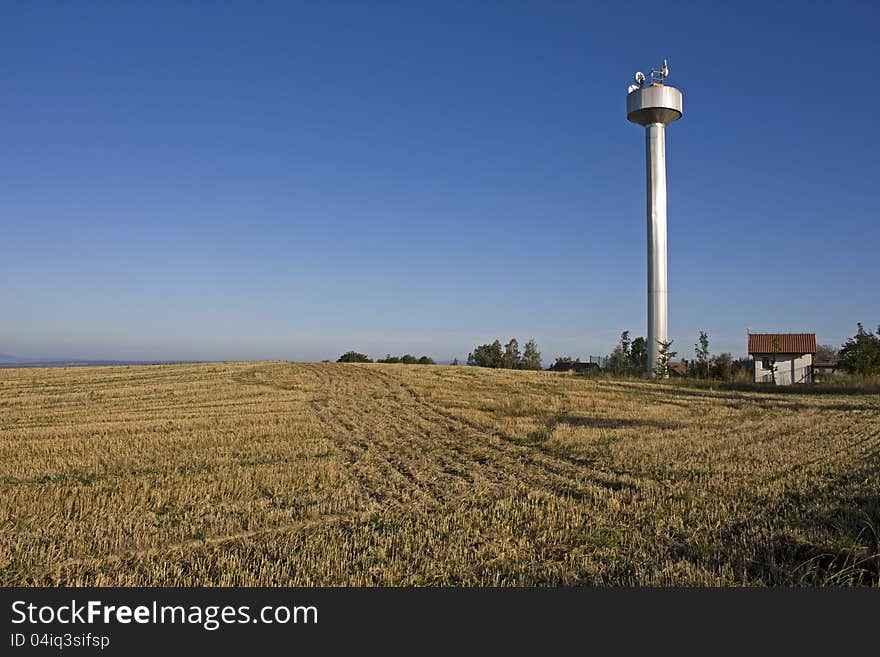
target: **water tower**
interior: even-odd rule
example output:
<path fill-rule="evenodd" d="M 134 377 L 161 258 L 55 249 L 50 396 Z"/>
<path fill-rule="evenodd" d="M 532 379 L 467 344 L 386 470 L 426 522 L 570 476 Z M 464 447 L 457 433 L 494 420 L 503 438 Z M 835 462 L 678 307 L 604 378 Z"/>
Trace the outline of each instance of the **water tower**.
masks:
<path fill-rule="evenodd" d="M 665 60 L 660 70 L 651 70 L 647 78 L 642 72 L 635 73 L 635 83 L 629 87 L 627 98 L 627 119 L 645 127 L 646 137 L 647 217 L 647 331 L 649 376 L 653 376 L 658 360 L 660 347 L 659 342 L 667 342 L 667 207 L 665 126 L 682 117 L 682 92 L 664 83 L 669 71 Z"/>

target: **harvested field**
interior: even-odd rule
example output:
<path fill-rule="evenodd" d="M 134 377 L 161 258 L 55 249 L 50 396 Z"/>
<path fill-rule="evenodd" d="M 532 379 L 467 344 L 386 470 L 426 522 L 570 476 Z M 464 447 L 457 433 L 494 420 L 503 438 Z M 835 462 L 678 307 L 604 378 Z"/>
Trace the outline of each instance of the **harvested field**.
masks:
<path fill-rule="evenodd" d="M 285 585 L 880 585 L 880 395 L 743 392 L 692 388 L 641 381 L 594 380 L 560 374 L 453 367 L 265 362 L 94 368 L 0 370 L 0 584 L 10 585 Z"/>

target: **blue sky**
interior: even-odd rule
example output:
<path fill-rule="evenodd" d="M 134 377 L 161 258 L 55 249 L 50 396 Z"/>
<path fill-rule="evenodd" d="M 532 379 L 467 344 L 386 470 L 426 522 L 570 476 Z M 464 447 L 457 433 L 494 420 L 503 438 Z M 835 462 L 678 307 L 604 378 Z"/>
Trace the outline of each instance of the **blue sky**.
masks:
<path fill-rule="evenodd" d="M 880 324 L 879 133 L 871 121 L 880 101 L 876 3 L 740 3 L 378 2 L 304 3 L 5 3 L 0 12 L 0 351 L 20 356 L 143 359 L 323 359 L 354 348 L 376 356 L 407 351 L 447 360 L 493 338 L 536 338 L 545 358 L 608 354 L 622 328 L 645 334 L 644 130 L 625 120 L 625 95 L 633 73 L 669 60 L 670 82 L 685 92 L 685 116 L 668 130 L 670 338 L 689 356 L 700 328 L 709 331 L 711 351 L 745 352 L 746 331 L 815 331 L 820 342 L 839 343 L 855 332 L 855 323 Z"/>

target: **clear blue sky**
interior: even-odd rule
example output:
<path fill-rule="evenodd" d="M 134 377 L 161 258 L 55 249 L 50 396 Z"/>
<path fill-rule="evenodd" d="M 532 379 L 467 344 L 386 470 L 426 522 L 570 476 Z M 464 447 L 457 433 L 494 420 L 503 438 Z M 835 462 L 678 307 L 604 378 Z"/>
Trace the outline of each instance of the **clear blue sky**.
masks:
<path fill-rule="evenodd" d="M 493 338 L 536 338 L 544 356 L 608 354 L 622 328 L 645 334 L 644 130 L 625 120 L 625 95 L 633 73 L 670 59 L 670 79 L 685 95 L 685 117 L 668 129 L 670 333 L 680 351 L 690 356 L 699 328 L 709 331 L 712 351 L 745 352 L 746 331 L 815 331 L 820 342 L 839 343 L 855 332 L 855 323 L 880 324 L 880 172 L 878 5 L 874 3 L 740 3 L 388 2 L 291 3 L 4 3 L 0 13 L 0 351 L 18 356 L 147 359 L 329 359 L 352 347 L 376 356 L 407 351 L 447 360 Z"/>

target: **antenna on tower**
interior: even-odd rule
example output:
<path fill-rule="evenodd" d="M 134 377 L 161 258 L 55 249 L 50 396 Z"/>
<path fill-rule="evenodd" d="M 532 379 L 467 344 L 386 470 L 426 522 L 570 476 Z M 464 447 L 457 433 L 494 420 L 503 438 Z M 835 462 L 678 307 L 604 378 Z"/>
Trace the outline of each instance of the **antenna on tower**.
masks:
<path fill-rule="evenodd" d="M 664 58 L 662 67 L 658 69 L 651 69 L 649 75 L 651 84 L 664 84 L 665 77 L 668 77 L 669 73 L 668 62 Z"/>

